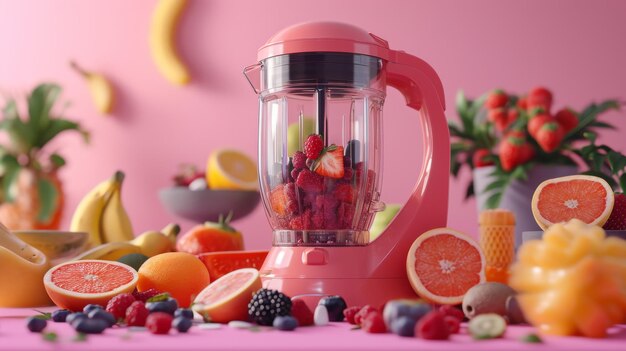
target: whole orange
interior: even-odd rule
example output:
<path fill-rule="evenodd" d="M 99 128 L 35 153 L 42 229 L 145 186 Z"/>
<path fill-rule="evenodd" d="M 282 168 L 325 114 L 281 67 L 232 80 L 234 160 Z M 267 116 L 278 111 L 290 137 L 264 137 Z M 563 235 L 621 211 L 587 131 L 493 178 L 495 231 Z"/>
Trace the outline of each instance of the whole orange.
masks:
<path fill-rule="evenodd" d="M 178 301 L 179 306 L 184 307 L 188 307 L 196 296 L 210 283 L 210 279 L 208 271 L 204 264 L 195 256 L 187 253 L 179 252 L 170 252 L 157 255 L 150 258 L 140 267 L 138 274 L 137 289 L 141 292 L 152 288 L 162 292 L 167 292 Z"/>
<path fill-rule="evenodd" d="M 219 223 L 209 222 L 195 226 L 180 238 L 177 243 L 177 250 L 181 252 L 185 252 L 196 255 L 209 252 L 228 251 L 235 251 L 244 250 L 243 238 L 241 233 L 229 225 L 230 216 L 226 218 L 220 217 Z"/>

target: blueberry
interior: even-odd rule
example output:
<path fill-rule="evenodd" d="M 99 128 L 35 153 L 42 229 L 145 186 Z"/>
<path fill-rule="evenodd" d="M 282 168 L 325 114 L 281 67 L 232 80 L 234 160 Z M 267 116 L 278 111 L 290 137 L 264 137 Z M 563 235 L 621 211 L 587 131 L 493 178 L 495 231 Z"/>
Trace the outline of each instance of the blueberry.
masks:
<path fill-rule="evenodd" d="M 416 320 L 408 316 L 402 316 L 392 322 L 391 331 L 395 334 L 400 336 L 411 337 L 415 336 L 415 330 Z"/>
<path fill-rule="evenodd" d="M 99 334 L 103 332 L 108 326 L 107 322 L 101 319 L 94 319 L 84 318 L 80 319 L 73 324 L 75 330 L 80 333 L 91 334 Z"/>
<path fill-rule="evenodd" d="M 45 329 L 47 325 L 47 321 L 43 319 L 35 317 L 29 317 L 27 320 L 27 328 L 32 332 L 40 333 L 44 328 Z"/>
<path fill-rule="evenodd" d="M 86 313 L 81 312 L 74 312 L 76 313 L 72 313 L 67 316 L 66 321 L 68 324 L 72 324 L 77 321 L 81 319 L 85 319 L 88 318 Z"/>
<path fill-rule="evenodd" d="M 424 316 L 432 310 L 432 308 L 429 304 L 423 303 L 421 304 L 410 305 L 409 308 L 407 315 L 408 316 L 417 321 L 418 321 Z"/>
<path fill-rule="evenodd" d="M 52 312 L 51 316 L 53 321 L 56 322 L 66 322 L 66 320 L 69 314 L 71 314 L 72 313 L 68 310 L 66 309 L 62 309 L 60 310 L 56 310 Z"/>
<path fill-rule="evenodd" d="M 336 295 L 334 296 L 330 296 L 322 298 L 317 305 L 322 305 L 326 307 L 329 317 L 329 321 L 339 322 L 344 320 L 344 316 L 343 312 L 347 307 L 345 300 L 340 296 Z"/>
<path fill-rule="evenodd" d="M 103 307 L 102 306 L 95 304 L 88 304 L 83 308 L 83 312 L 86 314 L 87 314 L 93 310 L 96 309 L 101 309 L 102 311 Z"/>
<path fill-rule="evenodd" d="M 276 316 L 273 322 L 273 327 L 280 330 L 286 331 L 290 331 L 294 330 L 298 326 L 298 322 L 297 321 L 294 317 L 290 316 Z"/>
<path fill-rule="evenodd" d="M 116 320 L 113 314 L 104 310 L 95 309 L 90 312 L 89 311 L 88 317 L 91 319 L 98 319 L 103 320 L 108 323 L 106 324 L 110 327 L 111 327 L 116 324 Z"/>
<path fill-rule="evenodd" d="M 173 315 L 178 307 L 177 301 L 171 298 L 163 301 L 151 302 L 147 302 L 146 307 L 150 313 L 157 312 L 164 312 Z"/>
<path fill-rule="evenodd" d="M 181 333 L 185 333 L 191 328 L 192 324 L 192 320 L 184 317 L 182 316 L 178 316 L 172 321 L 172 325 L 177 331 Z"/>
<path fill-rule="evenodd" d="M 193 312 L 191 309 L 179 308 L 175 311 L 174 316 L 175 317 L 184 317 L 188 319 L 193 320 L 194 316 Z"/>

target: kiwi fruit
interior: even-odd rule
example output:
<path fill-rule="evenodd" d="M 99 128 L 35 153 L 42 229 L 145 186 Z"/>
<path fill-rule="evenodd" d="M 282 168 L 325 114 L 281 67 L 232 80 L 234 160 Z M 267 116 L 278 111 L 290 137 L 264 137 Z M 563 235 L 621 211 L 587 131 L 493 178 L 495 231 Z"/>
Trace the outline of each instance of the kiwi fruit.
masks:
<path fill-rule="evenodd" d="M 515 295 L 516 293 L 512 288 L 505 284 L 494 282 L 486 282 L 477 285 L 468 290 L 463 299 L 462 308 L 465 315 L 469 320 L 481 314 L 494 313 L 504 317 L 507 316 L 506 302 L 509 297 Z"/>

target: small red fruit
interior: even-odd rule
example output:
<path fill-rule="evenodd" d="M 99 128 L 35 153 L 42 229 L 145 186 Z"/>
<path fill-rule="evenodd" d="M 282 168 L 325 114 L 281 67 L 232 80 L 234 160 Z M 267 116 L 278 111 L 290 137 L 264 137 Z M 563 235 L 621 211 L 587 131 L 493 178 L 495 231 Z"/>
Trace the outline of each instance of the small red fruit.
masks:
<path fill-rule="evenodd" d="M 549 111 L 551 107 L 553 97 L 551 92 L 547 89 L 543 87 L 536 87 L 529 92 L 528 99 L 528 109 L 532 109 L 538 107 L 543 107 L 547 111 Z"/>
<path fill-rule="evenodd" d="M 534 151 L 531 145 L 527 143 L 523 132 L 518 131 L 514 131 L 507 134 L 500 144 L 499 153 L 499 158 L 503 169 L 507 172 L 528 161 L 534 156 Z"/>
<path fill-rule="evenodd" d="M 552 152 L 558 148 L 565 135 L 563 128 L 559 124 L 555 122 L 550 122 L 544 124 L 535 135 L 535 138 L 540 147 L 546 152 Z"/>
<path fill-rule="evenodd" d="M 491 92 L 488 97 L 485 104 L 488 109 L 493 109 L 500 108 L 504 107 L 507 103 L 508 101 L 508 97 L 504 92 L 504 91 L 498 89 Z"/>
<path fill-rule="evenodd" d="M 363 320 L 361 326 L 364 331 L 368 333 L 386 333 L 387 329 L 382 315 L 380 312 L 376 311 L 377 312 L 372 312 L 367 315 Z"/>
<path fill-rule="evenodd" d="M 354 318 L 355 324 L 357 325 L 361 325 L 363 320 L 369 313 L 378 312 L 378 309 L 370 305 L 364 305 L 356 314 Z"/>
<path fill-rule="evenodd" d="M 296 298 L 297 299 L 292 299 L 291 316 L 295 318 L 298 322 L 298 326 L 309 326 L 314 324 L 314 315 L 313 313 L 302 299 Z"/>
<path fill-rule="evenodd" d="M 447 323 L 446 323 L 444 314 L 438 311 L 431 311 L 420 319 L 417 323 L 415 327 L 415 335 L 424 339 L 429 340 L 445 340 L 449 339 L 450 331 Z"/>
<path fill-rule="evenodd" d="M 132 293 L 134 298 L 139 301 L 145 302 L 149 299 L 157 295 L 161 294 L 161 292 L 155 289 L 151 288 L 142 292 L 135 291 Z"/>
<path fill-rule="evenodd" d="M 325 150 L 319 158 L 314 164 L 314 171 L 318 174 L 324 177 L 328 177 L 332 178 L 337 179 L 343 178 L 344 174 L 344 163 L 343 159 L 344 155 L 344 150 L 342 146 L 331 145 Z"/>
<path fill-rule="evenodd" d="M 474 152 L 473 157 L 473 159 L 472 157 L 474 167 L 477 168 L 493 165 L 495 163 L 491 160 L 485 158 L 492 155 L 491 154 L 490 150 L 486 149 L 479 149 Z"/>
<path fill-rule="evenodd" d="M 460 322 L 457 318 L 450 316 L 446 316 L 445 315 L 444 320 L 448 328 L 450 334 L 455 334 L 459 332 L 460 330 Z"/>
<path fill-rule="evenodd" d="M 145 306 L 144 302 L 139 301 L 135 301 L 128 307 L 126 311 L 126 315 L 125 319 L 128 326 L 145 326 L 147 318 L 150 313 Z"/>
<path fill-rule="evenodd" d="M 528 106 L 528 102 L 526 97 L 522 97 L 518 100 L 517 104 L 517 108 L 518 107 L 523 110 L 527 110 Z"/>
<path fill-rule="evenodd" d="M 609 218 L 603 227 L 606 230 L 626 230 L 626 195 L 622 193 L 616 193 L 615 195 L 614 206 Z"/>
<path fill-rule="evenodd" d="M 308 158 L 313 160 L 318 158 L 324 147 L 323 141 L 320 135 L 314 134 L 309 135 L 304 145 L 304 153 Z"/>
<path fill-rule="evenodd" d="M 546 113 L 539 113 L 530 119 L 528 123 L 527 128 L 528 131 L 531 136 L 536 137 L 536 135 L 540 128 L 544 125 L 544 124 L 555 121 L 553 117 Z"/>
<path fill-rule="evenodd" d="M 117 319 L 122 319 L 125 317 L 127 308 L 134 302 L 136 301 L 135 297 L 129 293 L 125 293 L 114 296 L 111 300 L 109 300 L 106 307 L 106 311 L 112 314 Z"/>
<path fill-rule="evenodd" d="M 563 129 L 565 134 L 569 133 L 572 130 L 578 125 L 579 121 L 577 116 L 570 108 L 566 108 L 559 111 L 555 114 L 555 118 L 557 122 L 561 125 Z"/>
<path fill-rule="evenodd" d="M 464 313 L 460 309 L 455 307 L 451 305 L 442 305 L 439 309 L 439 311 L 443 313 L 446 316 L 452 317 L 457 319 L 462 322 L 465 317 Z"/>
<path fill-rule="evenodd" d="M 145 325 L 148 330 L 153 334 L 168 334 L 170 330 L 173 318 L 170 314 L 163 312 L 152 312 L 147 318 Z"/>
<path fill-rule="evenodd" d="M 345 319 L 349 324 L 356 324 L 355 319 L 356 314 L 361 310 L 362 306 L 353 306 L 347 308 L 343 311 Z"/>
<path fill-rule="evenodd" d="M 495 109 L 489 110 L 488 115 L 488 119 L 495 124 L 497 130 L 499 131 L 503 131 L 508 125 L 508 115 L 507 111 L 502 108 L 499 108 Z"/>

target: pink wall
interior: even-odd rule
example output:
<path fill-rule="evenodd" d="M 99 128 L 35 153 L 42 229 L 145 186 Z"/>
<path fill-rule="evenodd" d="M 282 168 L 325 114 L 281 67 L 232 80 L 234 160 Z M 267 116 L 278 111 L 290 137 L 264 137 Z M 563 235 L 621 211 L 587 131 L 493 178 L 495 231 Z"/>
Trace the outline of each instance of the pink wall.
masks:
<path fill-rule="evenodd" d="M 232 1 L 192 1 L 180 27 L 179 40 L 181 51 L 193 73 L 193 84 L 182 88 L 170 85 L 158 74 L 150 58 L 147 40 L 150 15 L 156 1 L 101 0 L 25 1 L 0 0 L 0 93 L 22 94 L 41 80 L 57 81 L 65 87 L 64 97 L 74 103 L 68 112 L 93 132 L 92 145 L 84 148 L 78 136 L 67 136 L 55 146 L 68 158 L 69 164 L 62 173 L 67 189 L 69 215 L 80 199 L 94 184 L 121 168 L 127 173 L 124 197 L 137 231 L 160 227 L 174 219 L 160 206 L 157 190 L 170 184 L 169 178 L 180 162 L 194 162 L 203 166 L 210 151 L 219 147 L 235 147 L 256 155 L 256 98 L 241 73 L 244 66 L 254 63 L 257 48 L 272 34 L 285 26 L 307 20 L 334 20 L 352 23 L 387 39 L 393 47 L 420 56 L 436 68 L 445 85 L 449 118 L 456 118 L 452 103 L 459 88 L 474 96 L 497 86 L 520 92 L 542 83 L 555 91 L 556 106 L 568 103 L 577 109 L 591 101 L 611 97 L 626 98 L 626 47 L 623 43 L 626 32 L 626 1 L 356 1 Z M 404 107 L 398 93 L 390 90 L 385 109 L 385 153 L 384 200 L 390 202 L 405 201 L 416 177 L 410 165 L 417 162 L 417 131 L 405 125 L 416 125 L 415 115 Z M 107 73 L 118 88 L 120 102 L 114 116 L 101 117 L 94 110 L 84 83 L 66 64 L 72 58 L 86 67 Z M 467 175 L 460 181 L 451 181 L 449 225 L 473 235 L 477 232 L 475 203 L 461 201 Z M 248 248 L 262 248 L 270 245 L 269 225 L 260 206 L 251 216 L 234 224 L 245 233 Z M 626 152 L 626 144 L 618 132 L 606 132 L 601 140 Z M 623 112 L 606 115 L 607 119 L 626 130 L 626 116 Z M 181 222 L 186 229 L 193 223 Z"/>

